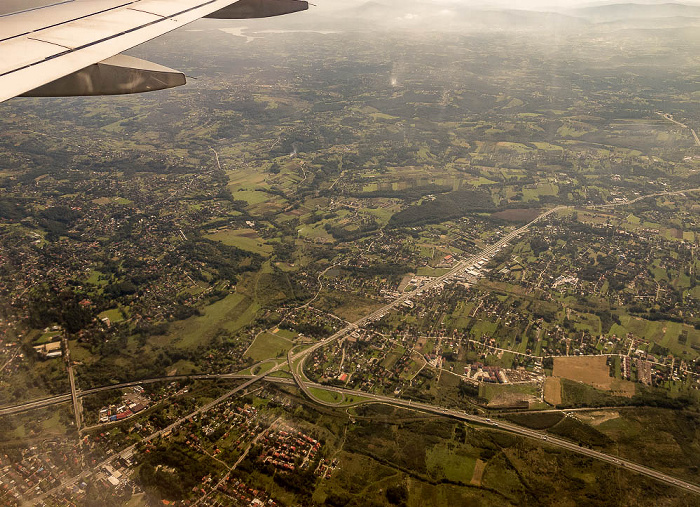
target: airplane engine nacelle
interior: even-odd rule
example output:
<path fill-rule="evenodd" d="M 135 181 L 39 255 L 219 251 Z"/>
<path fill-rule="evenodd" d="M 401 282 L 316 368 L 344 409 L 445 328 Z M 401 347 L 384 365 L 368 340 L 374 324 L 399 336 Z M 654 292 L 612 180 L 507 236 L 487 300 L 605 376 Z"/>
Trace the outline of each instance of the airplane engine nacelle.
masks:
<path fill-rule="evenodd" d="M 22 94 L 25 97 L 52 97 L 85 96 L 116 95 L 138 93 L 165 89 L 183 85 L 186 81 L 185 75 L 178 71 L 150 62 L 125 55 L 119 54 Z"/>
<path fill-rule="evenodd" d="M 303 0 L 239 0 L 239 1 L 220 10 L 206 16 L 207 18 L 224 19 L 240 19 L 261 18 L 277 16 L 307 10 L 308 8 L 308 2 Z"/>

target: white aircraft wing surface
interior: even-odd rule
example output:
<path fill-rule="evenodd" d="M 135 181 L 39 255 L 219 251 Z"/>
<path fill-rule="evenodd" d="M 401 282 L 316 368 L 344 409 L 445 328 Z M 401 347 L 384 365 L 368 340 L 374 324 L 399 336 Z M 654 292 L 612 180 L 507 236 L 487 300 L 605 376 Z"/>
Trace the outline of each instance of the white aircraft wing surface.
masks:
<path fill-rule="evenodd" d="M 0 102 L 19 95 L 41 96 L 96 95 L 134 93 L 177 86 L 185 82 L 183 74 L 159 65 L 118 54 L 128 49 L 203 17 L 226 19 L 237 19 L 272 16 L 306 10 L 309 3 L 300 0 L 45 0 L 28 3 L 36 7 L 0 14 Z"/>

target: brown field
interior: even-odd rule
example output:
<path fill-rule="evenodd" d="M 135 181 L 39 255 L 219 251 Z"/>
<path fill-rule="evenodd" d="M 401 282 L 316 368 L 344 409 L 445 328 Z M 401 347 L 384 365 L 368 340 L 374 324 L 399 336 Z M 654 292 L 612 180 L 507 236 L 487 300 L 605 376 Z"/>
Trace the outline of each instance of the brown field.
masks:
<path fill-rule="evenodd" d="M 561 390 L 561 383 L 560 378 L 550 377 L 546 379 L 544 386 L 544 398 L 545 402 L 555 406 L 562 403 Z"/>
<path fill-rule="evenodd" d="M 498 212 L 491 215 L 495 218 L 498 218 L 503 220 L 519 222 L 528 222 L 532 220 L 538 216 L 542 211 L 538 209 L 530 208 L 528 209 L 510 209 Z"/>
<path fill-rule="evenodd" d="M 408 286 L 411 279 L 415 277 L 415 273 L 407 273 L 402 279 L 399 285 L 397 290 L 402 293 L 404 289 Z"/>
<path fill-rule="evenodd" d="M 634 396 L 636 390 L 635 383 L 627 380 L 616 379 L 612 379 L 611 389 L 610 387 L 611 394 L 618 396 L 630 397 Z"/>
<path fill-rule="evenodd" d="M 503 390 L 494 395 L 488 403 L 486 407 L 493 408 L 524 408 L 526 409 L 533 404 L 537 403 L 538 399 L 531 394 L 514 391 Z"/>
<path fill-rule="evenodd" d="M 608 356 L 594 356 L 592 357 L 558 357 L 554 358 L 554 366 L 552 376 L 582 382 L 602 390 L 611 390 L 613 378 L 609 374 L 609 368 L 606 363 Z"/>
<path fill-rule="evenodd" d="M 607 421 L 616 419 L 620 417 L 619 411 L 597 411 L 593 412 L 583 412 L 577 413 L 576 417 L 580 420 L 593 426 L 598 426 L 603 423 Z"/>
<path fill-rule="evenodd" d="M 472 477 L 470 483 L 477 486 L 481 486 L 482 480 L 486 465 L 486 462 L 479 459 L 477 459 L 474 469 Z"/>

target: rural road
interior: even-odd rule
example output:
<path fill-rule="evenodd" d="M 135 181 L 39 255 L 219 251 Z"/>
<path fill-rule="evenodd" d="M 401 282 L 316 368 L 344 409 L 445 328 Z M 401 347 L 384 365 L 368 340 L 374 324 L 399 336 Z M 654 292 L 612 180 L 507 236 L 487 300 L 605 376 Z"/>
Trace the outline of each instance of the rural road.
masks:
<path fill-rule="evenodd" d="M 327 386 L 301 380 L 295 370 L 294 380 L 275 377 L 264 378 L 268 382 L 290 385 L 297 384 L 305 394 L 317 403 L 327 406 L 338 408 L 338 404 L 330 403 L 319 400 L 308 391 L 312 388 L 333 392 L 346 396 L 361 397 L 367 399 L 366 403 L 381 403 L 438 415 L 481 425 L 546 442 L 546 444 L 562 448 L 630 470 L 700 495 L 700 486 L 674 477 L 625 459 L 581 446 L 576 443 L 562 438 L 507 422 L 491 420 L 485 417 L 468 414 L 462 410 L 449 409 L 429 404 L 335 387 Z M 131 382 L 123 384 L 102 387 L 80 393 L 81 395 L 115 389 L 119 389 L 140 384 L 186 379 L 212 380 L 223 379 L 247 379 L 244 383 L 202 407 L 143 439 L 142 442 L 148 442 L 159 436 L 168 433 L 192 416 L 209 410 L 219 403 L 252 385 L 265 377 L 267 373 L 255 376 L 230 374 L 199 375 L 148 379 L 142 382 Z M 94 470 L 109 463 L 117 457 L 124 457 L 132 455 L 136 445 L 132 445 L 105 460 L 96 467 L 62 481 L 61 485 L 30 501 L 27 505 L 33 505 L 59 489 L 74 484 L 88 475 Z M 70 402 L 71 395 L 67 394 L 42 401 L 45 405 Z"/>
<path fill-rule="evenodd" d="M 509 233 L 495 243 L 484 248 L 477 254 L 457 263 L 451 270 L 422 286 L 400 296 L 390 303 L 351 323 L 335 333 L 298 353 L 288 355 L 288 360 L 295 382 L 306 395 L 316 402 L 330 406 L 338 406 L 320 401 L 309 392 L 309 387 L 354 396 L 361 396 L 374 402 L 385 403 L 488 426 L 530 438 L 546 440 L 548 445 L 556 446 L 616 465 L 682 488 L 700 495 L 700 487 L 630 461 L 580 446 L 567 440 L 507 422 L 497 422 L 480 416 L 470 415 L 465 412 L 412 401 L 315 384 L 302 379 L 299 373 L 306 358 L 315 351 L 337 340 L 367 323 L 378 319 L 407 300 L 448 281 L 455 276 L 487 260 L 510 242 L 525 232 L 534 224 L 552 214 L 570 206 L 558 206 L 543 213 L 527 224 Z M 141 442 L 146 442 L 171 431 L 192 416 L 205 412 L 225 400 L 262 380 L 289 384 L 292 380 L 267 376 L 285 367 L 285 363 L 281 363 L 267 371 L 251 377 L 233 374 L 221 374 L 177 376 L 138 381 L 80 391 L 73 389 L 71 394 L 65 394 L 10 407 L 0 408 L 0 415 L 7 415 L 66 402 L 94 393 L 148 383 L 184 379 L 208 380 L 230 378 L 248 379 L 237 387 L 164 428 L 144 438 Z M 118 456 L 130 456 L 134 451 L 136 445 L 132 445 L 94 467 L 64 481 L 57 487 L 31 500 L 29 504 L 35 504 L 60 488 L 70 486 L 93 471 L 110 462 Z M 648 197 L 695 191 L 700 189 L 690 189 L 674 192 L 664 192 L 639 197 L 631 201 L 603 206 L 608 207 L 629 204 Z"/>
<path fill-rule="evenodd" d="M 347 389 L 320 385 L 315 383 L 301 381 L 297 371 L 294 375 L 295 380 L 304 393 L 318 403 L 332 408 L 339 405 L 319 400 L 309 392 L 310 388 L 322 389 L 344 395 L 361 396 L 376 402 L 439 415 L 463 421 L 487 426 L 499 430 L 538 440 L 552 446 L 558 447 L 621 467 L 700 495 L 700 486 L 677 478 L 626 459 L 582 446 L 574 442 L 540 431 L 534 430 L 508 422 L 491 420 L 490 418 L 468 414 L 464 411 L 444 408 L 429 404 L 404 400 L 386 396 L 370 394 Z"/>

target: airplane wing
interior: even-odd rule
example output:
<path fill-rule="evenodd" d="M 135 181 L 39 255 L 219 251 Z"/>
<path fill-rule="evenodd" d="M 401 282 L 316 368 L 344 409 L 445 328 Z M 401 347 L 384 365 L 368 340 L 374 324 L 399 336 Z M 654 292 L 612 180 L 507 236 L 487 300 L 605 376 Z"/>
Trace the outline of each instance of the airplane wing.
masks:
<path fill-rule="evenodd" d="M 203 17 L 223 19 L 239 19 L 276 16 L 308 9 L 308 2 L 301 0 L 45 0 L 36 7 L 0 15 L 0 102 L 16 96 L 63 96 L 135 93 L 167 88 L 184 84 L 186 79 L 182 73 L 156 64 L 119 54 L 124 51 Z"/>

